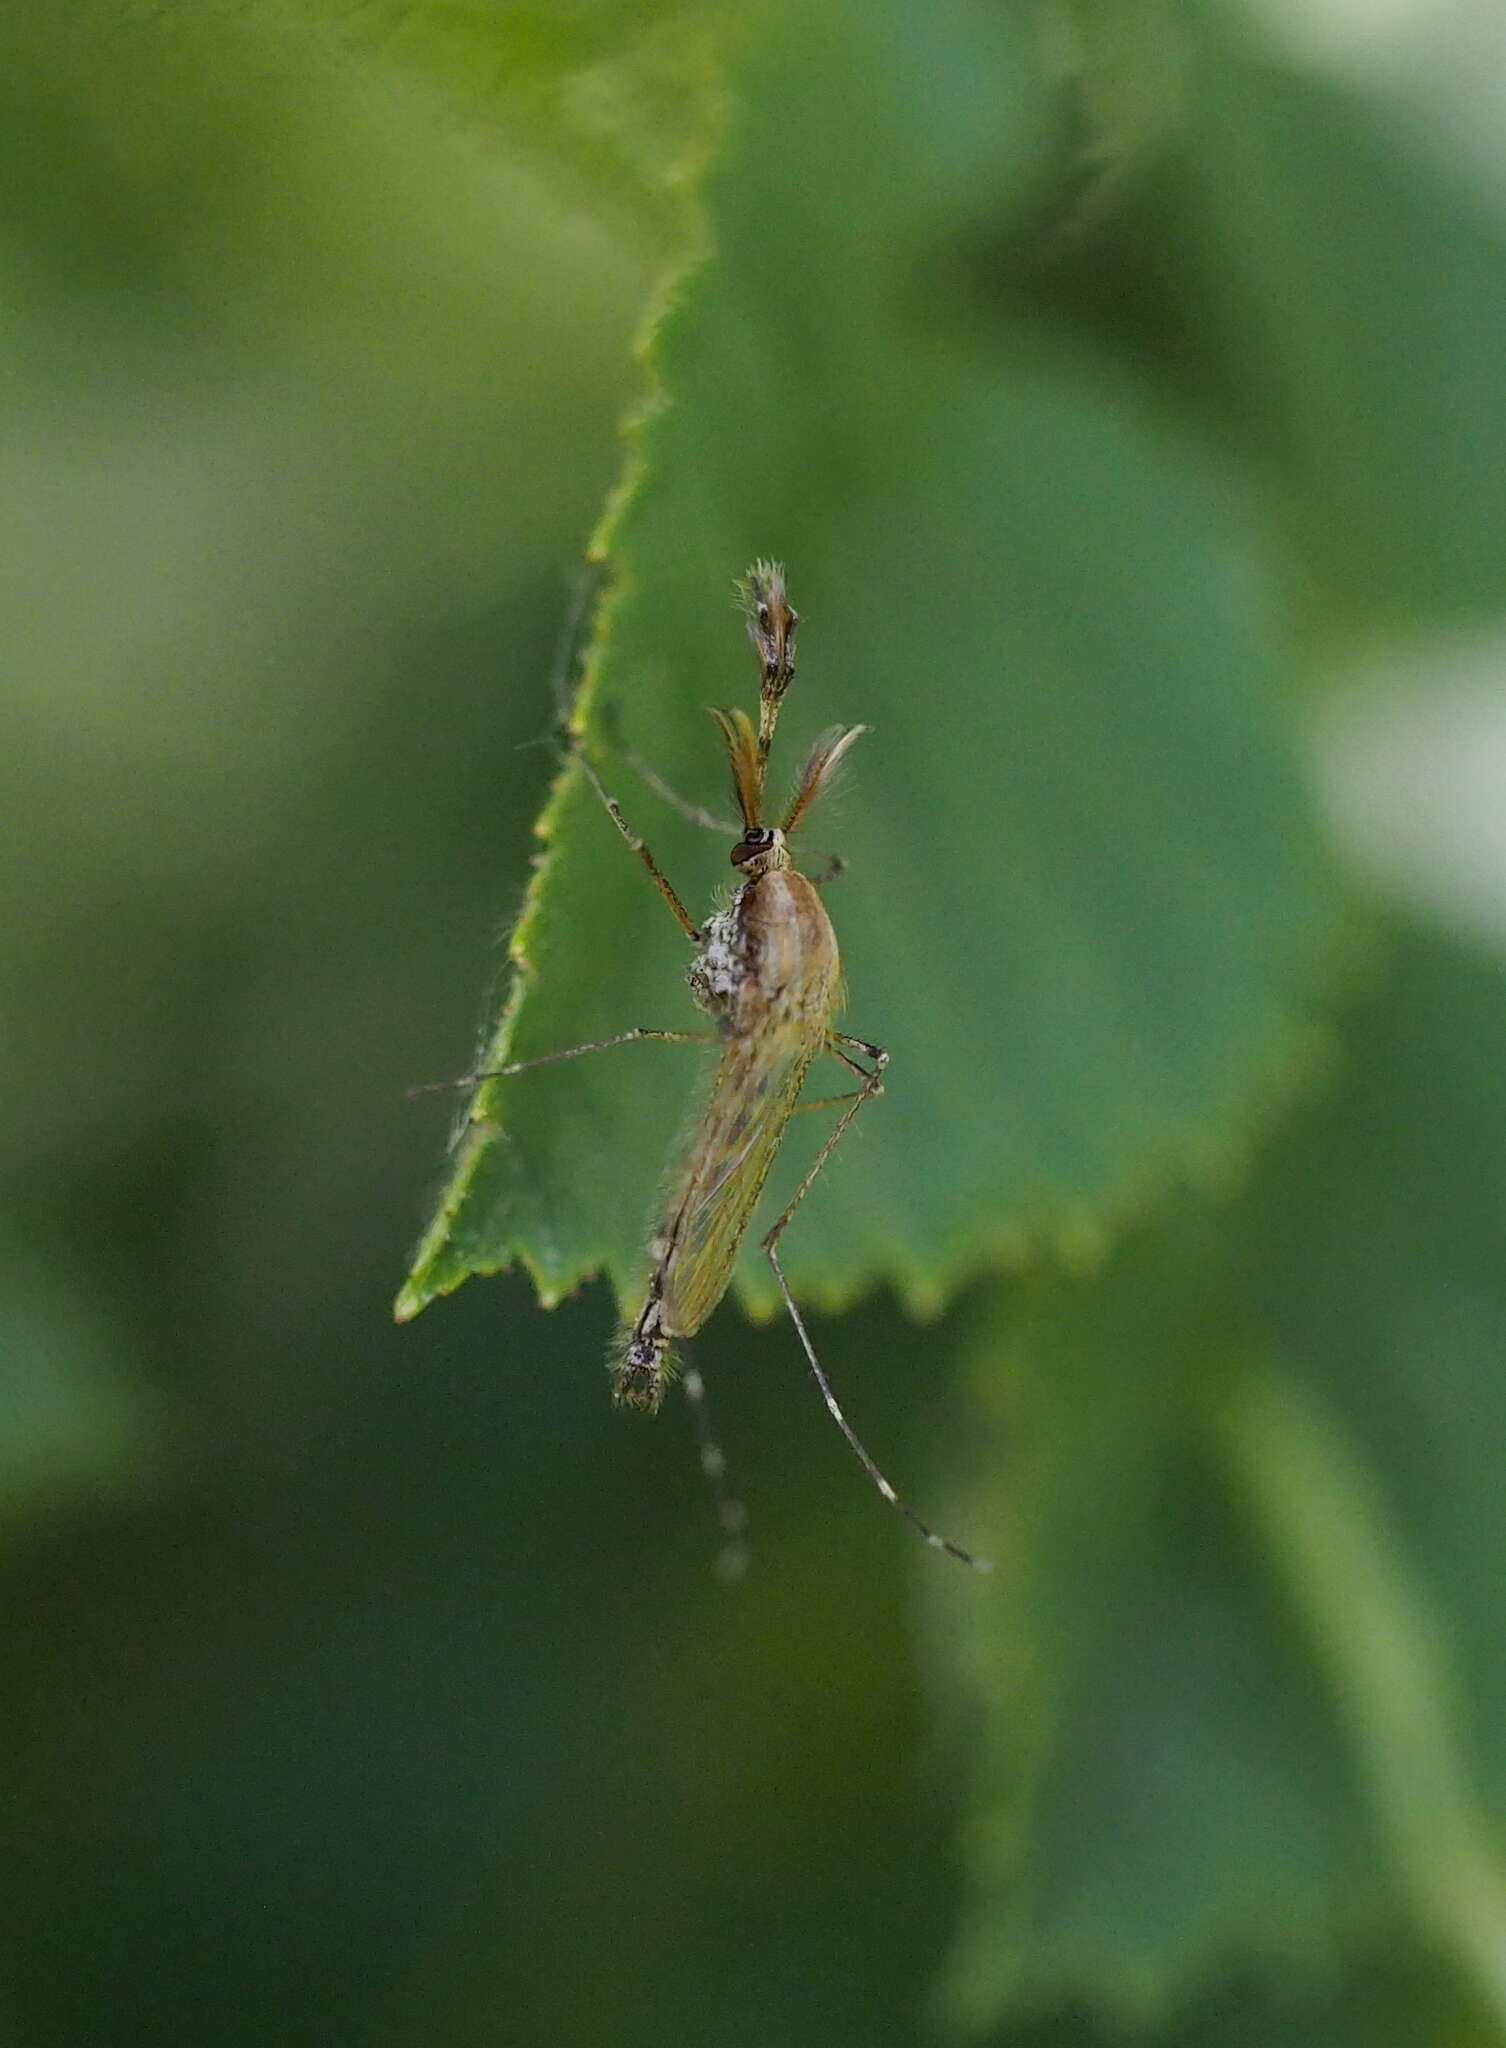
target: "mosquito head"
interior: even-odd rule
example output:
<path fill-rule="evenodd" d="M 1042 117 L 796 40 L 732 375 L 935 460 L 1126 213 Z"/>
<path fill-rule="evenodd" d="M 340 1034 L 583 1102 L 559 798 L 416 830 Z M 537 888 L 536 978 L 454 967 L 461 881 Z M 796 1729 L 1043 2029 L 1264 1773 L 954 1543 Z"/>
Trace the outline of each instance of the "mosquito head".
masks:
<path fill-rule="evenodd" d="M 790 867 L 791 861 L 786 846 L 786 834 L 780 827 L 749 826 L 742 839 L 732 848 L 730 856 L 732 864 L 740 869 L 745 876 L 751 879 L 775 869 Z"/>

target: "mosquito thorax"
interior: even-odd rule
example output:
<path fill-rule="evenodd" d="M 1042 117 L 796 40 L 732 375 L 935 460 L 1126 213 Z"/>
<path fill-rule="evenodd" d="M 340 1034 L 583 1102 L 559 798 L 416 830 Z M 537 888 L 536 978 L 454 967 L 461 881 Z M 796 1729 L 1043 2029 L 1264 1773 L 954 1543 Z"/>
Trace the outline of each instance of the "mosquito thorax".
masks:
<path fill-rule="evenodd" d="M 755 826 L 747 829 L 743 837 L 731 850 L 730 860 L 749 880 L 774 870 L 788 868 L 792 865 L 783 830 L 777 827 Z"/>

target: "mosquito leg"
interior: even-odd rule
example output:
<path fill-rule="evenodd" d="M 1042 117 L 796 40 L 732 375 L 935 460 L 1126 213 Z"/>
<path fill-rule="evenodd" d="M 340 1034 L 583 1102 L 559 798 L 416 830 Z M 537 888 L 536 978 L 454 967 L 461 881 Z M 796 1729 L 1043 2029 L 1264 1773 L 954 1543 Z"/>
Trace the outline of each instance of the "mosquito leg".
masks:
<path fill-rule="evenodd" d="M 604 583 L 604 565 L 588 561 L 578 574 L 556 650 L 551 682 L 557 723 L 568 736 L 569 751 L 576 757 L 617 829 L 645 865 L 670 910 L 691 942 L 699 943 L 701 933 L 645 842 L 631 829 L 615 799 L 607 791 L 589 757 L 583 738 L 571 725 L 579 690 L 571 685 L 579 667 L 586 616 Z M 735 838 L 737 830 L 729 826 L 726 831 Z"/>
<path fill-rule="evenodd" d="M 854 1073 L 866 1084 L 873 1083 L 870 1092 L 875 1098 L 884 1092 L 881 1076 L 889 1058 L 888 1054 L 866 1043 L 838 1033 L 833 1033 L 828 1036 L 824 1049 L 827 1053 Z M 877 1072 L 870 1072 L 840 1048 L 844 1045 L 850 1045 L 878 1063 Z"/>
<path fill-rule="evenodd" d="M 841 856 L 832 854 L 824 857 L 820 868 L 807 877 L 814 887 L 823 888 L 841 878 L 846 871 L 847 863 Z"/>
<path fill-rule="evenodd" d="M 884 1093 L 882 1081 L 840 1049 L 830 1039 L 824 1049 L 863 1081 L 865 1085 L 863 1089 L 798 1103 L 791 1114 L 796 1115 L 815 1110 L 840 1106 L 845 1103 L 875 1098 Z"/>
<path fill-rule="evenodd" d="M 557 638 L 550 676 L 550 689 L 554 715 L 550 728 L 532 739 L 517 743 L 517 752 L 546 747 L 558 752 L 562 735 L 568 735 L 581 677 L 587 614 L 605 579 L 604 565 L 588 561 L 581 564 L 570 583 L 565 615 Z"/>
<path fill-rule="evenodd" d="M 884 1091 L 881 1073 L 872 1073 L 840 1048 L 843 1043 L 852 1044 L 873 1058 L 887 1064 L 888 1056 L 865 1042 L 846 1038 L 844 1034 L 831 1033 L 823 1049 L 860 1079 L 864 1085 L 863 1089 L 798 1103 L 792 1114 L 838 1106 L 844 1103 L 879 1097 Z"/>
<path fill-rule="evenodd" d="M 703 936 L 646 843 L 628 824 L 617 802 L 603 784 L 581 741 L 577 738 L 572 750 L 600 800 L 623 838 L 644 864 L 663 898 L 688 938 L 697 945 Z"/>
<path fill-rule="evenodd" d="M 862 1091 L 852 1091 L 847 1093 L 815 1099 L 797 1104 L 791 1115 L 796 1115 L 837 1106 L 857 1099 Z"/>
<path fill-rule="evenodd" d="M 835 1041 L 856 1048 L 877 1062 L 872 1072 L 865 1075 L 865 1086 L 855 1093 L 792 1198 L 762 1242 L 811 1371 L 829 1413 L 881 1496 L 916 1528 L 926 1543 L 978 1572 L 992 1571 L 991 1562 L 965 1550 L 933 1530 L 898 1493 L 866 1448 L 845 1415 L 820 1364 L 803 1319 L 793 1297 L 778 1255 L 778 1244 L 795 1211 L 846 1130 L 864 1103 L 880 1092 L 889 1055 L 881 1049 L 842 1034 L 833 1033 L 827 1047 L 835 1052 Z"/>
<path fill-rule="evenodd" d="M 742 835 L 743 827 L 716 815 L 684 798 L 632 749 L 621 743 L 620 750 L 627 763 L 645 784 L 666 804 L 689 823 L 727 839 L 738 840 Z"/>
<path fill-rule="evenodd" d="M 605 582 L 606 570 L 604 562 L 588 560 L 579 566 L 572 580 L 567 609 L 556 647 L 550 682 L 557 720 L 560 727 L 568 730 L 577 692 L 573 687 L 582 661 L 586 618 Z"/>
<path fill-rule="evenodd" d="M 685 799 L 652 768 L 624 739 L 614 707 L 606 707 L 597 714 L 612 749 L 655 794 L 686 821 L 702 829 L 714 832 L 724 839 L 739 840 L 744 828 Z"/>
<path fill-rule="evenodd" d="M 882 1092 L 883 1076 L 890 1057 L 887 1051 L 840 1033 L 829 1033 L 824 1048 L 861 1076 L 864 1085 L 847 1099 L 848 1106 L 833 1128 L 792 1197 L 763 1240 L 763 1249 L 771 1255 L 793 1215 L 853 1119 L 866 1101 Z M 866 1054 L 876 1062 L 872 1071 L 866 1071 L 837 1048 L 841 1045 L 851 1045 Z"/>
<path fill-rule="evenodd" d="M 410 1098 L 472 1086 L 491 1079 L 509 1077 L 530 1069 L 578 1057 L 591 1052 L 638 1041 L 656 1041 L 670 1043 L 717 1043 L 715 1034 L 638 1027 L 601 1041 L 589 1042 L 551 1054 L 540 1056 L 444 1081 L 414 1086 L 404 1092 Z"/>
<path fill-rule="evenodd" d="M 970 1552 L 933 1530 L 897 1492 L 865 1447 L 839 1405 L 819 1361 L 780 1264 L 775 1246 L 765 1246 L 786 1306 L 797 1331 L 806 1359 L 830 1414 L 881 1496 L 913 1525 L 929 1547 L 941 1551 L 981 1574 L 993 1571 L 991 1561 Z"/>
<path fill-rule="evenodd" d="M 884 1049 L 844 1032 L 830 1032 L 826 1050 L 835 1051 L 836 1046 L 844 1046 L 861 1053 L 868 1059 L 877 1063 L 880 1068 L 886 1065 L 890 1056 Z"/>
<path fill-rule="evenodd" d="M 712 1495 L 725 1542 L 717 1565 L 719 1573 L 728 1583 L 738 1581 L 745 1575 L 749 1561 L 746 1508 L 728 1483 L 726 1459 L 710 1419 L 703 1380 L 695 1365 L 685 1361 L 681 1376 L 696 1439 L 701 1469 Z"/>

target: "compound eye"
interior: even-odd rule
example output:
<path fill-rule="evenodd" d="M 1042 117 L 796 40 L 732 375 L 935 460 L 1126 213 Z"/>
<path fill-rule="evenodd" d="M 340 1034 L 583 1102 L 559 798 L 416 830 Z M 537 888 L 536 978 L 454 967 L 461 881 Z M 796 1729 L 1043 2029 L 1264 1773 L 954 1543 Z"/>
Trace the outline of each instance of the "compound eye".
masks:
<path fill-rule="evenodd" d="M 749 828 L 742 840 L 733 849 L 730 857 L 733 864 L 742 865 L 769 850 L 776 842 L 776 834 L 771 828 L 763 827 Z"/>

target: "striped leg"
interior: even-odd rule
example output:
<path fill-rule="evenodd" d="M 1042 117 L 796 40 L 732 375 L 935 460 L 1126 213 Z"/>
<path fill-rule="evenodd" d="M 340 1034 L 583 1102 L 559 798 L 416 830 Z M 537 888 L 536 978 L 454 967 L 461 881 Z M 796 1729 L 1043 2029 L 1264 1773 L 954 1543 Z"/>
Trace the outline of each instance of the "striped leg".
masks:
<path fill-rule="evenodd" d="M 405 1091 L 409 1098 L 475 1085 L 494 1078 L 505 1078 L 535 1068 L 582 1056 L 588 1053 L 624 1044 L 645 1041 L 672 1043 L 716 1043 L 715 1034 L 636 1027 L 603 1040 L 588 1042 L 556 1052 L 473 1073 L 445 1081 L 414 1086 Z"/>
<path fill-rule="evenodd" d="M 733 1584 L 745 1575 L 749 1562 L 746 1507 L 728 1483 L 726 1459 L 710 1419 L 702 1377 L 693 1363 L 684 1361 L 681 1377 L 696 1438 L 700 1465 L 711 1492 L 725 1542 L 717 1564 L 723 1580 Z"/>
<path fill-rule="evenodd" d="M 881 1092 L 889 1055 L 881 1049 L 839 1033 L 832 1038 L 875 1061 L 872 1071 L 865 1071 L 832 1044 L 827 1048 L 864 1076 L 864 1085 L 851 1099 L 792 1198 L 762 1242 L 811 1371 L 829 1413 L 881 1496 L 913 1525 L 931 1548 L 941 1551 L 974 1570 L 984 1573 L 993 1570 L 990 1562 L 966 1550 L 934 1531 L 898 1493 L 866 1448 L 847 1419 L 820 1364 L 808 1332 L 792 1294 L 778 1256 L 778 1243 L 797 1208 L 863 1104 Z"/>

